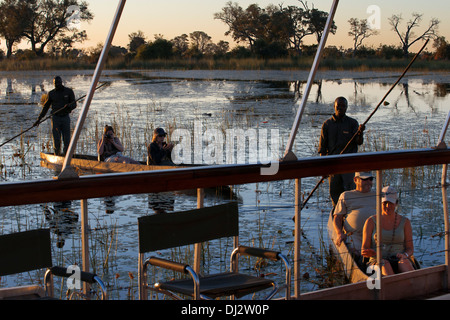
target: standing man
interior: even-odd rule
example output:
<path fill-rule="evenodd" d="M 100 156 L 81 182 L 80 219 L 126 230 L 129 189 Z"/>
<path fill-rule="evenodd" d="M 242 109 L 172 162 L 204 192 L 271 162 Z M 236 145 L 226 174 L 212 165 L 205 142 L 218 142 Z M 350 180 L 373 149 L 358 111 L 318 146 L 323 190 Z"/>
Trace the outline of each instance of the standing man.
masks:
<path fill-rule="evenodd" d="M 70 119 L 69 115 L 77 106 L 74 93 L 72 89 L 63 86 L 61 76 L 56 76 L 53 80 L 55 89 L 51 90 L 48 94 L 47 100 L 45 101 L 43 109 L 34 125 L 34 126 L 38 126 L 42 118 L 44 118 L 47 113 L 50 106 L 52 107 L 51 116 L 52 114 L 52 128 L 54 152 L 55 155 L 65 155 L 68 149 L 70 141 Z M 63 153 L 61 153 L 61 135 L 64 143 Z"/>
<path fill-rule="evenodd" d="M 343 153 L 356 153 L 359 145 L 363 144 L 363 132 L 365 128 L 363 125 L 359 126 L 358 121 L 346 115 L 348 104 L 347 99 L 343 97 L 337 97 L 334 103 L 334 108 L 335 112 L 332 117 L 324 122 L 322 127 L 318 153 L 322 156 L 331 155 L 337 155 Z M 345 174 L 336 174 L 329 177 L 330 196 L 332 200 L 333 206 L 335 206 L 341 193 L 344 191 L 355 189 L 354 179 L 354 173 L 347 173 Z M 357 134 L 355 138 L 349 146 L 345 148 L 355 134 Z"/>

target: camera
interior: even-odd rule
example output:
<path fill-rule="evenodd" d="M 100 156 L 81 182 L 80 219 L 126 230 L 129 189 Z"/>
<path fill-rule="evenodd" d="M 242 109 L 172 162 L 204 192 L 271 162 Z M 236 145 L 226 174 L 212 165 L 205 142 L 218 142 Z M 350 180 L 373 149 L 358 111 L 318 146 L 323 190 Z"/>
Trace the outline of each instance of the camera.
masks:
<path fill-rule="evenodd" d="M 110 133 L 107 133 L 103 136 L 106 138 L 111 139 L 113 136 L 113 134 L 109 132 Z"/>

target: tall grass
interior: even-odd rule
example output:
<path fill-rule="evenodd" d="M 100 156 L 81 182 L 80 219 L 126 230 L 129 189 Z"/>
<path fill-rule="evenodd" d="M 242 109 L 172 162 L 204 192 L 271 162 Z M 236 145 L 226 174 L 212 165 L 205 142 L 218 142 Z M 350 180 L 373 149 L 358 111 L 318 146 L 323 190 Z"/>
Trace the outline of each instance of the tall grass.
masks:
<path fill-rule="evenodd" d="M 182 58 L 164 59 L 142 60 L 134 59 L 130 61 L 123 57 L 109 58 L 106 63 L 106 69 L 151 69 L 174 70 L 309 70 L 312 64 L 313 57 L 307 56 L 301 57 L 292 57 L 272 59 L 248 58 L 231 58 L 227 59 L 203 58 L 198 59 L 192 58 L 180 59 Z M 96 68 L 96 61 L 89 61 L 85 59 L 41 58 L 30 59 L 32 60 L 9 59 L 0 60 L 0 70 L 5 71 L 50 70 L 69 70 L 92 69 Z M 380 71 L 403 70 L 409 59 L 360 58 L 323 58 L 320 64 L 320 69 L 325 70 Z M 450 68 L 448 61 L 441 60 L 437 61 L 433 60 L 419 60 L 415 62 L 414 68 L 420 70 L 428 71 L 449 70 Z"/>

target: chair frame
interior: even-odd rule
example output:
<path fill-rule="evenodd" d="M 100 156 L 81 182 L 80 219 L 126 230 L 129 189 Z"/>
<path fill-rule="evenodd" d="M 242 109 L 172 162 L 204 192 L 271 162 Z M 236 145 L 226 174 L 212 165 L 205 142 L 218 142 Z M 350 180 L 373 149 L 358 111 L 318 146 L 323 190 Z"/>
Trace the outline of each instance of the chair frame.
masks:
<path fill-rule="evenodd" d="M 36 296 L 39 298 L 53 298 L 54 294 L 53 275 L 69 278 L 73 273 L 67 273 L 67 269 L 62 267 L 52 265 L 50 229 L 38 229 L 28 231 L 2 235 L 0 237 L 0 257 L 7 262 L 0 265 L 0 276 L 4 276 L 46 268 L 43 287 L 39 285 L 31 285 L 16 287 L 0 288 L 0 299 L 24 299 Z M 102 296 L 102 300 L 107 300 L 107 289 L 103 282 L 96 274 L 87 272 L 80 272 L 80 281 L 92 284 L 97 283 L 101 290 Z"/>
<path fill-rule="evenodd" d="M 144 255 L 148 252 L 198 243 L 230 236 L 234 238 L 234 248 L 230 257 L 230 271 L 224 274 L 238 275 L 238 256 L 246 255 L 269 259 L 273 261 L 283 260 L 286 271 L 286 277 L 285 284 L 279 287 L 275 282 L 271 281 L 273 289 L 265 298 L 265 300 L 272 299 L 278 291 L 286 289 L 286 300 L 290 299 L 291 269 L 288 259 L 282 254 L 276 251 L 238 245 L 239 234 L 238 207 L 236 201 L 221 205 L 168 214 L 158 214 L 138 218 L 139 234 L 139 298 L 147 301 L 149 290 L 164 294 L 176 300 L 184 299 L 174 292 L 164 289 L 160 283 L 148 285 L 148 267 L 151 265 L 189 275 L 193 282 L 193 290 L 192 294 L 181 293 L 185 295 L 191 295 L 194 300 L 209 300 L 214 299 L 201 293 L 202 277 L 189 265 L 152 256 L 146 259 Z M 204 278 L 218 276 L 216 275 L 209 275 Z M 165 235 L 169 240 L 162 239 Z M 232 293 L 232 299 L 236 298 Z M 259 291 L 255 290 L 248 293 Z"/>

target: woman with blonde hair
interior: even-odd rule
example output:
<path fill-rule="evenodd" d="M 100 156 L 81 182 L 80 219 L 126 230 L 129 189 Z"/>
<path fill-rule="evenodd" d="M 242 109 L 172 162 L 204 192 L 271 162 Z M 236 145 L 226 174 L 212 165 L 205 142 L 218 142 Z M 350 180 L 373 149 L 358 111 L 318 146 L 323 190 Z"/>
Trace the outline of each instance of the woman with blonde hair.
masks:
<path fill-rule="evenodd" d="M 106 125 L 104 129 L 104 133 L 102 137 L 98 142 L 97 149 L 100 160 L 107 162 L 128 163 L 135 164 L 139 164 L 139 162 L 132 159 L 128 157 L 122 155 L 124 148 L 119 138 L 114 135 L 114 130 L 110 125 Z"/>
<path fill-rule="evenodd" d="M 381 245 L 382 253 L 381 270 L 383 275 L 387 275 L 415 270 L 411 260 L 414 250 L 412 235 L 412 227 L 409 219 L 399 215 L 396 211 L 398 200 L 397 193 L 394 188 L 387 186 L 382 189 L 382 211 L 381 222 L 382 234 Z M 376 255 L 377 235 L 376 216 L 374 215 L 366 220 L 363 231 L 363 238 L 361 254 L 365 257 L 370 258 L 369 265 L 381 265 L 377 261 Z"/>

